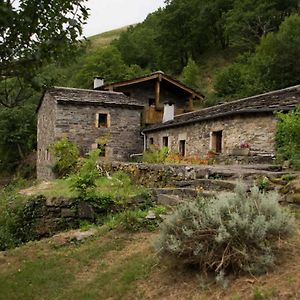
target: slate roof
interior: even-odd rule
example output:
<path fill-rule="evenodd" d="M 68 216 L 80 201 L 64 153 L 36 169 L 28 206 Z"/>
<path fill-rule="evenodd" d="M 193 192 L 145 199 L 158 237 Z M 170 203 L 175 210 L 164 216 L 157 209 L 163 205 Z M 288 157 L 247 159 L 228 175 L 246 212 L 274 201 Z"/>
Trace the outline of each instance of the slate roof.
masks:
<path fill-rule="evenodd" d="M 273 113 L 275 111 L 286 111 L 294 109 L 300 104 L 300 85 L 295 86 L 275 91 L 230 102 L 218 105 L 193 112 L 175 116 L 174 120 L 163 123 L 156 124 L 148 127 L 143 130 L 145 132 L 157 131 L 157 130 L 179 126 L 218 118 L 240 114 L 249 114 L 267 112 Z"/>
<path fill-rule="evenodd" d="M 55 87 L 50 89 L 45 93 L 49 93 L 58 103 L 65 104 L 71 104 L 69 103 L 80 105 L 86 104 L 93 105 L 98 106 L 96 105 L 118 106 L 138 109 L 144 107 L 134 99 L 128 97 L 122 93 L 118 92 L 93 90 L 72 88 L 62 87 Z M 42 100 L 38 108 L 39 110 Z"/>

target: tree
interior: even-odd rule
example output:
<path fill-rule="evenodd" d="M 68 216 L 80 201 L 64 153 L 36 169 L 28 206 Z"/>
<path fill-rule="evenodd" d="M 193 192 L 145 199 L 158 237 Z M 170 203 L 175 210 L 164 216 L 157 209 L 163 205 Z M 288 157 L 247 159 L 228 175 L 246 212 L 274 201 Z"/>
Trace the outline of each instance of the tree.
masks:
<path fill-rule="evenodd" d="M 255 52 L 242 55 L 235 63 L 223 69 L 218 75 L 215 84 L 216 90 L 219 96 L 232 97 L 238 98 L 245 96 L 250 96 L 256 94 L 299 84 L 300 82 L 300 15 L 291 15 L 285 19 L 279 28 L 279 32 L 271 32 L 261 39 L 260 43 L 256 48 Z"/>
<path fill-rule="evenodd" d="M 88 16 L 88 12 L 84 5 L 87 0 L 20 0 L 18 5 L 10 0 L 5 0 L 0 2 L 0 13 L 1 17 L 0 24 L 0 103 L 6 107 L 10 107 L 14 106 L 26 98 L 24 94 L 24 88 L 28 84 L 35 89 L 42 89 L 41 83 L 35 78 L 41 67 L 50 62 L 57 60 L 65 61 L 71 57 L 77 50 L 78 37 L 82 35 L 82 26 L 85 22 Z"/>
<path fill-rule="evenodd" d="M 256 84 L 262 84 L 262 90 L 271 90 L 299 84 L 300 82 L 300 17 L 299 15 L 294 15 L 286 17 L 285 21 L 281 24 L 278 33 L 271 33 L 262 39 L 260 44 L 257 48 L 254 56 L 251 62 L 255 74 L 257 79 Z"/>
<path fill-rule="evenodd" d="M 0 169 L 8 169 L 12 170 L 16 165 L 30 153 L 34 147 L 36 143 L 36 125 L 35 104 L 27 104 L 23 106 L 19 106 L 12 108 L 4 108 L 0 110 Z"/>
<path fill-rule="evenodd" d="M 300 169 L 300 105 L 295 111 L 292 111 L 287 114 L 282 113 L 276 114 L 279 120 L 277 124 L 276 142 L 276 146 L 277 154 L 282 158 L 289 159 L 294 165 L 298 169 Z"/>
<path fill-rule="evenodd" d="M 195 61 L 191 58 L 188 59 L 188 63 L 184 68 L 182 74 L 182 82 L 188 86 L 194 89 L 198 89 L 199 88 L 198 84 L 199 76 L 199 70 L 198 66 Z"/>
<path fill-rule="evenodd" d="M 260 40 L 260 38 L 266 35 L 270 32 L 276 32 L 286 16 L 290 15 L 293 11 L 297 9 L 299 4 L 299 0 L 284 0 L 286 1 L 278 0 L 236 0 L 233 7 L 226 15 L 226 34 L 230 37 L 230 41 L 233 46 L 237 46 L 247 50 L 249 49 L 253 50 Z"/>

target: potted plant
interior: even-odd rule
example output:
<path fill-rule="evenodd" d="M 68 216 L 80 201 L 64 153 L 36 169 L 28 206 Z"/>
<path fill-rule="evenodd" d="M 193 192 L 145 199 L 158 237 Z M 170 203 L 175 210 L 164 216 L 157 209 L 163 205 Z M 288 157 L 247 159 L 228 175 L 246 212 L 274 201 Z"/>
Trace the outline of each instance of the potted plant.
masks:
<path fill-rule="evenodd" d="M 250 144 L 246 142 L 241 142 L 243 143 L 239 143 L 241 144 L 237 146 L 233 149 L 232 154 L 238 156 L 249 156 L 250 154 Z"/>

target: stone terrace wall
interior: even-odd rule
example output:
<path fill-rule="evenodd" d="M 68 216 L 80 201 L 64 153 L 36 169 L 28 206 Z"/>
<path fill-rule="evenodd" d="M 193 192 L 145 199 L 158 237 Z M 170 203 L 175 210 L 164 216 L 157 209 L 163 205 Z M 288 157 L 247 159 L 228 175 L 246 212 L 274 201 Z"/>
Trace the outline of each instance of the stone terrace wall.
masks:
<path fill-rule="evenodd" d="M 155 164 L 137 163 L 115 162 L 104 163 L 100 161 L 99 166 L 102 171 L 106 171 L 111 173 L 117 171 L 122 171 L 130 175 L 134 182 L 151 188 L 170 187 L 175 187 L 178 182 L 191 181 L 198 179 L 213 179 L 222 177 L 223 179 L 238 180 L 242 179 L 245 180 L 254 180 L 262 176 L 267 176 L 271 178 L 281 176 L 287 173 L 282 171 L 281 166 L 271 165 L 261 165 L 251 166 L 233 165 L 229 166 L 225 165 L 196 165 L 174 164 Z"/>

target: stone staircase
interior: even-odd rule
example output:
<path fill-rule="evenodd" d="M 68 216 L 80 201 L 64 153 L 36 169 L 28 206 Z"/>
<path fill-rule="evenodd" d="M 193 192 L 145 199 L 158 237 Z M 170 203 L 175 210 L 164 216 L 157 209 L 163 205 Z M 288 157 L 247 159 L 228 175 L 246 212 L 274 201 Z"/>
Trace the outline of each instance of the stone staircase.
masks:
<path fill-rule="evenodd" d="M 232 193 L 239 182 L 243 181 L 249 188 L 255 184 L 259 185 L 264 180 L 268 182 L 268 188 L 280 190 L 282 188 L 282 184 L 274 184 L 274 182 L 282 183 L 281 176 L 294 174 L 299 176 L 300 174 L 289 170 L 283 170 L 281 166 L 269 165 L 230 165 L 226 166 L 222 165 L 213 165 L 204 167 L 196 171 L 193 177 L 186 180 L 171 180 L 166 183 L 164 187 L 152 188 L 153 195 L 157 202 L 159 204 L 171 206 L 177 205 L 183 202 L 198 197 L 196 196 L 211 197 L 221 192 Z"/>

